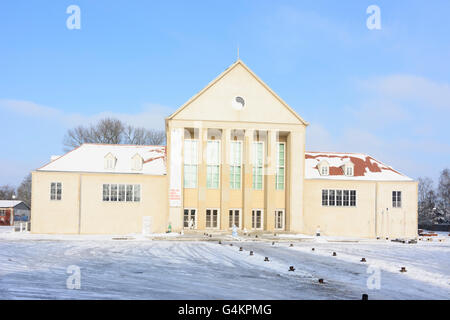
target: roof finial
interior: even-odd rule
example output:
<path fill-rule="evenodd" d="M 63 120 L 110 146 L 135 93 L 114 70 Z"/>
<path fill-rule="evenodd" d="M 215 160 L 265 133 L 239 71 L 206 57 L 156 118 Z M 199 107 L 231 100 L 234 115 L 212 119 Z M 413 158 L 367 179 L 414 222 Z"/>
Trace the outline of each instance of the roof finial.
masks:
<path fill-rule="evenodd" d="M 240 60 L 239 51 L 239 45 L 238 43 L 237 50 L 237 60 Z"/>

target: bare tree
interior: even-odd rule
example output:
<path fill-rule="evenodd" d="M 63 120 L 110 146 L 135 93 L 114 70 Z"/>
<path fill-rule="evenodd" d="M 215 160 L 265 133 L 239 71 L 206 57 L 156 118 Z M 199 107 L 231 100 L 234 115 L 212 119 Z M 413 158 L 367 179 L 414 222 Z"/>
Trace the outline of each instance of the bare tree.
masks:
<path fill-rule="evenodd" d="M 32 183 L 31 174 L 28 174 L 23 180 L 17 189 L 17 199 L 22 201 L 26 203 L 27 205 L 31 207 L 31 189 Z"/>
<path fill-rule="evenodd" d="M 122 121 L 112 118 L 106 118 L 93 125 L 86 126 L 79 126 L 69 130 L 66 134 L 63 141 L 66 152 L 84 143 L 124 144 L 145 145 L 161 145 L 165 143 L 165 132 L 161 130 L 146 129 L 141 127 L 134 127 L 129 125 L 125 125 Z"/>
<path fill-rule="evenodd" d="M 151 145 L 164 145 L 166 141 L 166 139 L 165 132 L 162 130 L 156 130 L 150 129 L 152 130 L 147 130 L 147 135 L 146 144 Z"/>
<path fill-rule="evenodd" d="M 15 188 L 9 185 L 2 185 L 4 186 L 0 186 L 0 200 L 11 200 L 15 194 Z"/>
<path fill-rule="evenodd" d="M 446 167 L 441 173 L 439 180 L 438 188 L 437 192 L 439 200 L 439 206 L 443 212 L 444 218 L 448 224 L 449 222 L 450 224 L 450 170 Z"/>
<path fill-rule="evenodd" d="M 106 118 L 99 121 L 96 126 L 91 126 L 90 131 L 94 141 L 98 143 L 113 144 L 118 144 L 122 143 L 122 137 L 124 129 L 124 125 L 120 120 L 111 118 Z"/>

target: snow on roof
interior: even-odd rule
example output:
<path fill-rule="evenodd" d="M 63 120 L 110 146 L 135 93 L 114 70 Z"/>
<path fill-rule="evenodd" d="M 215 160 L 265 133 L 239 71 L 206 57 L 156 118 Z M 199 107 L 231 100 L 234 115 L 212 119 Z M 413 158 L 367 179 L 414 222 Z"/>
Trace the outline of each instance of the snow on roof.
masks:
<path fill-rule="evenodd" d="M 0 208 L 11 208 L 16 206 L 21 203 L 23 202 L 19 200 L 0 200 Z"/>
<path fill-rule="evenodd" d="M 414 181 L 410 178 L 366 154 L 354 153 L 318 152 L 305 152 L 305 178 L 308 179 L 355 180 L 367 180 L 390 181 Z M 354 176 L 345 176 L 342 166 L 350 160 L 354 165 Z M 329 175 L 325 176 L 320 175 L 318 168 L 318 164 L 324 160 L 328 162 L 329 166 Z"/>
<path fill-rule="evenodd" d="M 95 144 L 83 144 L 77 148 L 54 160 L 40 168 L 36 171 L 51 171 L 74 172 L 122 173 L 147 174 L 152 175 L 165 175 L 166 171 L 165 156 L 165 146 L 149 146 L 127 145 Z M 117 159 L 114 168 L 110 169 L 105 169 L 105 155 L 111 154 Z M 133 170 L 132 159 L 136 154 L 140 155 L 143 160 L 142 170 Z"/>

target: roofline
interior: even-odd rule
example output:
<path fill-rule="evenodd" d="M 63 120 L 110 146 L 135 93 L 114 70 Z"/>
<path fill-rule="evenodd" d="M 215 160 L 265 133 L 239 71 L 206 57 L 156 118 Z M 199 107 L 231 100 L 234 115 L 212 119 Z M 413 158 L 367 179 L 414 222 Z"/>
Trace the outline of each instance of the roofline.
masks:
<path fill-rule="evenodd" d="M 79 146 L 88 145 L 97 145 L 114 146 L 119 146 L 136 147 L 167 147 L 164 145 L 143 145 L 125 144 L 117 144 L 99 143 L 84 143 Z"/>
<path fill-rule="evenodd" d="M 414 182 L 418 182 L 418 181 L 413 179 L 406 176 L 404 176 L 412 180 L 391 180 L 381 179 L 377 180 L 373 179 L 338 179 L 322 178 L 318 177 L 310 178 L 303 178 L 306 180 L 316 180 L 325 181 L 323 180 L 332 181 L 345 181 L 349 182 L 353 181 L 360 182 L 403 182 L 410 182 L 408 183 Z"/>
<path fill-rule="evenodd" d="M 391 169 L 393 171 L 398 174 L 413 180 L 414 181 L 412 178 L 388 165 L 381 161 L 377 159 L 376 159 L 370 155 L 365 153 L 361 153 L 341 152 L 321 152 L 309 151 L 305 151 L 305 155 L 307 153 L 311 153 L 328 154 L 326 153 L 335 154 L 342 154 L 357 155 L 355 154 L 363 155 L 372 159 L 373 160 L 378 162 L 384 166 Z M 374 180 L 377 181 L 384 181 L 382 180 Z"/>
<path fill-rule="evenodd" d="M 179 113 L 189 105 L 193 102 L 207 90 L 219 81 L 233 69 L 238 65 L 240 65 L 245 69 L 265 88 L 282 104 L 301 122 L 306 126 L 310 125 L 300 116 L 280 97 L 263 81 L 247 66 L 245 64 L 242 60 L 238 59 L 230 66 L 212 81 L 205 87 L 180 107 L 176 111 L 166 118 L 166 120 L 171 120 Z"/>
<path fill-rule="evenodd" d="M 56 173 L 63 173 L 90 174 L 117 174 L 130 175 L 151 176 L 158 176 L 162 177 L 167 176 L 167 172 L 163 174 L 142 173 L 136 172 L 115 172 L 95 171 L 67 171 L 61 170 L 36 170 L 32 172 L 36 172 L 43 173 L 41 172 Z"/>
<path fill-rule="evenodd" d="M 32 209 L 22 200 L 4 200 L 6 199 L 0 201 L 18 201 L 18 203 L 17 204 L 13 206 L 5 207 L 0 205 L 0 208 L 13 208 L 22 203 L 29 209 Z"/>
<path fill-rule="evenodd" d="M 39 171 L 48 165 L 66 156 L 70 153 L 80 148 L 85 145 L 97 145 L 114 146 L 141 147 L 157 147 L 166 148 L 166 146 L 148 145 L 141 145 L 121 144 L 115 144 L 97 143 L 84 143 L 67 152 L 61 156 L 44 164 L 43 166 L 39 167 L 33 171 Z"/>

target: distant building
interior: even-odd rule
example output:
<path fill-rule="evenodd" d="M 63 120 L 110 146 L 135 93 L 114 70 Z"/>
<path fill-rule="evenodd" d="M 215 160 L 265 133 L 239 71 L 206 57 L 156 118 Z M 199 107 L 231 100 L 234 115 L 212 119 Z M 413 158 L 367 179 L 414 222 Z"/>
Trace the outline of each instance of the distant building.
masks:
<path fill-rule="evenodd" d="M 363 237 L 417 237 L 417 182 L 366 154 L 305 151 L 305 135 L 308 124 L 239 59 L 165 120 L 167 147 L 85 144 L 43 166 L 32 173 L 32 195 L 33 209 L 32 233 L 125 234 L 129 233 L 177 231 L 184 229 L 211 230 L 231 230 L 235 224 L 238 229 L 274 232 L 290 232 L 325 235 Z"/>
<path fill-rule="evenodd" d="M 17 200 L 0 200 L 0 226 L 11 226 L 15 224 L 13 223 L 19 221 L 26 222 L 30 221 L 30 208 L 23 201 Z"/>

